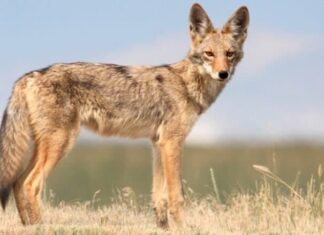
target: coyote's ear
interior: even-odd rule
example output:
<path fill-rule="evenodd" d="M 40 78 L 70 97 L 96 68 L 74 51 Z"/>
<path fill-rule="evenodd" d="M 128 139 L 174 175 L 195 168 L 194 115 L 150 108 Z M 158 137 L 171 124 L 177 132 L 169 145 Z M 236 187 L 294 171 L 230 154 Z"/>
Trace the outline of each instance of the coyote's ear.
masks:
<path fill-rule="evenodd" d="M 190 21 L 190 33 L 193 41 L 199 41 L 202 39 L 209 33 L 213 30 L 213 26 L 207 14 L 204 10 L 200 5 L 196 3 L 192 6 L 189 19 Z"/>
<path fill-rule="evenodd" d="M 242 6 L 233 14 L 224 26 L 222 32 L 224 33 L 228 33 L 232 34 L 235 39 L 243 43 L 247 35 L 247 30 L 249 23 L 249 12 L 247 7 L 243 6 Z"/>

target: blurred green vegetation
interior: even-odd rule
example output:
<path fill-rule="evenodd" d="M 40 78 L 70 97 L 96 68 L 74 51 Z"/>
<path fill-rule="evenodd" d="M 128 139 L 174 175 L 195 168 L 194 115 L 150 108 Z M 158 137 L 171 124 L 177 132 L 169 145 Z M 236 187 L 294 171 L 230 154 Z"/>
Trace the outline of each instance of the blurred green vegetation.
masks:
<path fill-rule="evenodd" d="M 216 182 L 219 191 L 223 200 L 229 193 L 244 191 L 253 191 L 257 183 L 262 180 L 262 176 L 252 168 L 253 164 L 262 165 L 268 167 L 290 184 L 294 182 L 297 176 L 300 187 L 306 190 L 307 184 L 312 175 L 317 175 L 317 171 L 320 164 L 324 165 L 324 145 L 319 145 L 303 143 L 275 144 L 240 144 L 207 146 L 185 146 L 183 157 L 183 177 L 186 186 L 191 188 L 200 195 L 204 195 L 213 193 L 210 169 L 213 169 Z M 99 144 L 92 144 L 80 142 L 58 165 L 47 181 L 47 189 L 53 190 L 55 197 L 55 202 L 64 201 L 71 202 L 91 200 L 96 192 L 100 190 L 96 197 L 100 199 L 99 204 L 109 203 L 117 190 L 126 187 L 131 187 L 136 193 L 149 198 L 151 190 L 152 174 L 152 151 L 149 144 L 130 145 L 117 143 Z"/>

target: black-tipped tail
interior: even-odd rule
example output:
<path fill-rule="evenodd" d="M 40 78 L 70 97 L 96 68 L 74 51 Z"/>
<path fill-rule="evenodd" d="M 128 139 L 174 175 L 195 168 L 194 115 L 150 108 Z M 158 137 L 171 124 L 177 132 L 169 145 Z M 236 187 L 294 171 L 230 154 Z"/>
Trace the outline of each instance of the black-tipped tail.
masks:
<path fill-rule="evenodd" d="M 26 101 L 23 90 L 24 86 L 18 82 L 23 82 L 23 80 L 19 80 L 16 84 L 12 95 L 3 116 L 0 128 L 0 199 L 2 208 L 5 209 L 8 201 L 11 190 L 17 179 L 22 173 L 29 159 L 25 157 L 29 146 L 30 136 L 30 129 L 28 119 L 28 110 Z"/>
<path fill-rule="evenodd" d="M 8 187 L 1 189 L 0 194 L 1 205 L 3 210 L 5 210 L 7 204 L 9 199 L 11 188 L 12 187 Z"/>

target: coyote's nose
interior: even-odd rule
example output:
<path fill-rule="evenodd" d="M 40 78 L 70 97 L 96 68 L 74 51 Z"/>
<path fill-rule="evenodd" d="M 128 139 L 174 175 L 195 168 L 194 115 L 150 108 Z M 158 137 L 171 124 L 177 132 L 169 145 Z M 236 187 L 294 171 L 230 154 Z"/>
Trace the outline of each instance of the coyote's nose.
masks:
<path fill-rule="evenodd" d="M 219 73 L 219 77 L 224 80 L 225 79 L 228 77 L 228 72 L 226 71 L 220 71 Z"/>

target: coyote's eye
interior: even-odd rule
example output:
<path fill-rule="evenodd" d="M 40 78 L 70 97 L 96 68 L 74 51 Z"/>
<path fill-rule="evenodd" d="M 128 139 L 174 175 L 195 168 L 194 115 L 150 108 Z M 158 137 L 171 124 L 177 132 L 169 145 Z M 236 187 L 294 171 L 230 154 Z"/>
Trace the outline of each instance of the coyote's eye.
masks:
<path fill-rule="evenodd" d="M 226 57 L 230 59 L 232 59 L 234 57 L 235 53 L 232 51 L 227 51 L 226 53 Z"/>
<path fill-rule="evenodd" d="M 214 53 L 211 51 L 205 51 L 204 54 L 208 57 L 214 57 Z"/>

